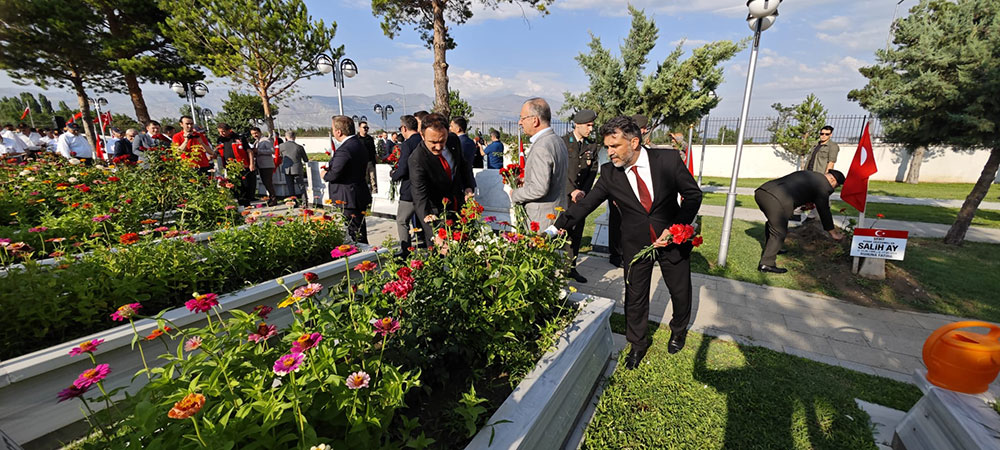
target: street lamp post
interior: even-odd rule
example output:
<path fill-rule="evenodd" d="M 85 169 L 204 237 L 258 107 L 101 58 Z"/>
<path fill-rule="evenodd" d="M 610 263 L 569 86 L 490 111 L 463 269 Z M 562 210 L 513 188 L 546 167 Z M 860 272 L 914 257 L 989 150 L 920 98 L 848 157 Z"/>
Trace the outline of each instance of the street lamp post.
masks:
<path fill-rule="evenodd" d="M 737 136 L 736 149 L 730 187 L 728 191 L 717 264 L 724 267 L 727 260 L 729 243 L 737 193 L 737 182 L 747 119 L 759 47 L 761 33 L 772 25 L 778 15 L 777 9 L 782 0 L 748 0 L 747 5 L 749 12 L 747 22 L 754 34 L 749 66 Z"/>
<path fill-rule="evenodd" d="M 407 109 L 406 106 L 406 97 L 405 86 L 399 84 L 392 81 L 387 81 L 388 84 L 393 85 L 399 87 L 403 90 L 402 94 L 403 98 L 403 107 L 402 114 L 406 115 L 405 110 Z"/>
<path fill-rule="evenodd" d="M 383 121 L 383 129 L 387 129 L 387 116 L 393 113 L 394 109 L 392 105 L 387 105 L 383 106 L 379 104 L 375 104 L 373 109 L 375 113 L 380 115 Z"/>
<path fill-rule="evenodd" d="M 201 82 L 189 83 L 173 82 L 169 88 L 182 98 L 187 98 L 191 111 L 191 116 L 195 125 L 197 125 L 198 117 L 196 106 L 196 98 L 205 97 L 209 92 L 208 86 Z"/>
<path fill-rule="evenodd" d="M 314 62 L 318 71 L 323 74 L 331 73 L 332 71 L 335 86 L 337 87 L 339 111 L 342 116 L 344 113 L 342 91 L 344 84 L 344 77 L 351 78 L 358 74 L 358 69 L 355 63 L 350 59 L 345 58 L 336 60 L 325 54 L 321 54 L 315 58 Z"/>
<path fill-rule="evenodd" d="M 702 179 L 705 156 L 706 148 L 706 142 L 708 130 L 708 115 L 702 118 L 703 125 L 702 138 L 702 146 L 700 158 L 699 171 L 697 182 L 700 188 L 702 185 Z M 717 94 L 713 91 L 709 91 L 708 95 L 713 100 L 717 98 Z"/>

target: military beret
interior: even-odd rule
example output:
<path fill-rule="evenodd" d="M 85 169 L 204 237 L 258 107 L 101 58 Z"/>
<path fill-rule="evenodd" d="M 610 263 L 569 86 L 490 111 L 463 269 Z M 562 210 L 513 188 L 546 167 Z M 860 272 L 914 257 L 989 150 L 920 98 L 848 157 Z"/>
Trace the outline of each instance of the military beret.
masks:
<path fill-rule="evenodd" d="M 588 109 L 584 109 L 577 112 L 573 117 L 573 121 L 577 124 L 584 124 L 593 122 L 597 119 L 597 114 L 592 110 Z"/>
<path fill-rule="evenodd" d="M 634 114 L 631 118 L 634 123 L 640 128 L 644 128 L 648 127 L 648 119 L 645 115 L 639 114 Z"/>

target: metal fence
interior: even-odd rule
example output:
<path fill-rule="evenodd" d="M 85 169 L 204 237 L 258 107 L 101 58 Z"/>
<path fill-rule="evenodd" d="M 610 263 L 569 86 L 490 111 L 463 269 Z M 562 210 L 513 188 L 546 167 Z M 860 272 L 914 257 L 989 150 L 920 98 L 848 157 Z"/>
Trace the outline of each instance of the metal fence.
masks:
<path fill-rule="evenodd" d="M 871 123 L 870 131 L 873 142 L 882 138 L 882 128 L 878 118 L 858 115 L 836 115 L 827 117 L 826 124 L 834 127 L 833 142 L 856 144 L 859 139 L 867 117 Z M 711 144 L 736 144 L 739 117 L 716 117 L 708 116 L 695 126 L 695 144 L 701 144 L 701 136 L 707 124 L 706 143 Z M 745 143 L 765 144 L 773 143 L 773 134 L 768 128 L 776 121 L 778 117 L 750 117 L 747 121 L 747 130 L 744 137 Z M 480 133 L 487 139 L 490 129 L 496 129 L 505 134 L 516 135 L 518 131 L 518 123 L 514 120 L 506 121 L 469 121 L 468 132 L 473 135 Z M 572 128 L 572 122 L 552 121 L 552 127 L 555 133 L 560 136 L 569 133 Z M 667 142 L 666 133 L 671 130 L 661 126 L 651 131 L 654 141 L 660 140 Z M 687 129 L 672 130 L 681 133 L 687 138 Z"/>

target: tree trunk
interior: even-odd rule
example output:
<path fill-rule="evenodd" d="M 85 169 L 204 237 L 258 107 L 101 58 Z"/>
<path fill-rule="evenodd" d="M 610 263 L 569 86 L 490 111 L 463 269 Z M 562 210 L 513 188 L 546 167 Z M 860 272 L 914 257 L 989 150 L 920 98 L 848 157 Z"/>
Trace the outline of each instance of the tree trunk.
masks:
<path fill-rule="evenodd" d="M 265 117 L 269 130 L 273 134 L 275 129 L 274 120 L 271 110 L 269 102 L 269 95 L 265 89 L 259 89 L 258 92 L 261 98 Z"/>
<path fill-rule="evenodd" d="M 432 0 L 433 14 L 433 49 L 434 61 L 433 65 L 434 71 L 435 103 L 435 112 L 442 114 L 446 117 L 450 117 L 450 110 L 448 87 L 448 77 L 447 72 L 448 66 L 446 59 L 447 42 L 445 38 L 446 30 L 444 13 L 445 9 L 445 0 Z"/>
<path fill-rule="evenodd" d="M 966 199 L 958 214 L 954 223 L 947 233 L 944 239 L 945 243 L 951 245 L 961 245 L 970 226 L 976 211 L 988 192 L 991 184 L 995 178 L 1000 164 L 1000 147 L 996 147 L 992 149 L 989 157 L 980 176 L 969 195 Z"/>
<path fill-rule="evenodd" d="M 151 119 L 145 102 L 141 88 L 136 76 L 133 74 L 123 74 L 130 97 L 139 123 L 144 125 Z"/>
<path fill-rule="evenodd" d="M 96 145 L 97 139 L 91 126 L 91 118 L 88 99 L 84 87 L 82 79 L 74 76 L 71 80 L 77 95 L 79 107 L 84 116 L 79 120 L 82 121 L 82 127 L 85 131 L 85 135 L 92 148 L 96 149 Z M 96 150 L 94 155 L 96 158 Z"/>
<path fill-rule="evenodd" d="M 927 149 L 925 145 L 920 145 L 913 151 L 908 172 L 904 180 L 905 183 L 914 184 L 919 184 L 919 179 L 920 169 Z"/>

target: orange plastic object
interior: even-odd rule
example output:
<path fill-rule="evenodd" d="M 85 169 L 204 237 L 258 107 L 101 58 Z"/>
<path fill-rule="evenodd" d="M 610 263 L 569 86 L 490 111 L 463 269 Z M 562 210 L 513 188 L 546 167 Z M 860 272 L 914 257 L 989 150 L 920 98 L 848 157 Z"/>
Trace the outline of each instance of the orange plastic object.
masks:
<path fill-rule="evenodd" d="M 1000 371 L 1000 326 L 980 321 L 963 321 L 946 325 L 934 331 L 925 341 L 922 352 L 924 362 L 928 370 L 927 379 L 935 385 L 954 391 L 970 394 L 984 393 Z M 960 330 L 960 328 L 979 327 L 991 329 L 988 334 L 983 334 Z"/>

